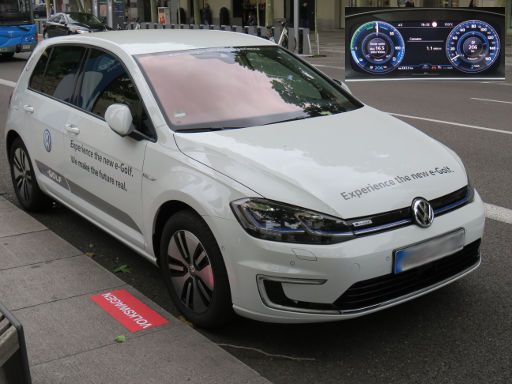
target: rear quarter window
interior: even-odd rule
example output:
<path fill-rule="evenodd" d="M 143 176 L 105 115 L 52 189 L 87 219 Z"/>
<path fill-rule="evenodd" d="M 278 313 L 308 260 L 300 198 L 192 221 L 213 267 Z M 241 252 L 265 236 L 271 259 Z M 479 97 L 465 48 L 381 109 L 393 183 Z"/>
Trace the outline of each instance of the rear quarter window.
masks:
<path fill-rule="evenodd" d="M 32 73 L 29 84 L 29 88 L 37 91 L 41 91 L 42 89 L 44 74 L 48 61 L 50 49 L 46 49 L 40 57 Z"/>

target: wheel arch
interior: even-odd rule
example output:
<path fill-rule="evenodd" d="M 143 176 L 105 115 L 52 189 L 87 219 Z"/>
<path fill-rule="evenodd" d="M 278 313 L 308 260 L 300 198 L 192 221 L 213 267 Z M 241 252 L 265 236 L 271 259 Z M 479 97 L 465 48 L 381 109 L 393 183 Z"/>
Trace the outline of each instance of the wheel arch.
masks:
<path fill-rule="evenodd" d="M 154 254 L 158 262 L 160 255 L 159 249 L 160 247 L 160 240 L 162 233 L 164 227 L 169 218 L 178 212 L 186 210 L 191 211 L 201 218 L 201 215 L 192 207 L 190 205 L 178 200 L 171 200 L 162 204 L 158 209 L 153 223 L 152 238 L 152 246 Z"/>
<path fill-rule="evenodd" d="M 10 153 L 13 142 L 18 138 L 23 141 L 21 137 L 16 131 L 12 130 L 11 130 L 7 133 L 6 140 L 6 150 L 9 163 L 10 161 L 9 153 Z"/>

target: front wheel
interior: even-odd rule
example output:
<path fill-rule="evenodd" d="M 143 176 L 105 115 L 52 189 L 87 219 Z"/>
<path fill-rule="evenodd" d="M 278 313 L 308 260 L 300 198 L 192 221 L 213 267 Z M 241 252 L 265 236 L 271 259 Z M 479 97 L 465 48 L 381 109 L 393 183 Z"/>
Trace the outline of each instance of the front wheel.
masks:
<path fill-rule="evenodd" d="M 24 144 L 20 138 L 16 138 L 12 144 L 9 153 L 9 159 L 12 183 L 18 200 L 22 207 L 29 211 L 39 211 L 49 206 L 51 201 L 40 189 L 37 182 L 30 158 L 27 150 Z"/>
<path fill-rule="evenodd" d="M 176 306 L 188 321 L 203 328 L 213 328 L 221 326 L 230 321 L 233 314 L 229 284 L 226 270 L 221 252 L 215 239 L 207 225 L 201 217 L 189 211 L 180 211 L 171 217 L 165 225 L 161 239 L 159 265 L 172 300 Z"/>

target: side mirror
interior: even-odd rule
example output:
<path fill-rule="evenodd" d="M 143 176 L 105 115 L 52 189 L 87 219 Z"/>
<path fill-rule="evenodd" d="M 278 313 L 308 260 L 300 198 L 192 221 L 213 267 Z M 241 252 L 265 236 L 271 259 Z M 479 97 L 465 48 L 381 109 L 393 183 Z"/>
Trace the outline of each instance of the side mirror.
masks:
<path fill-rule="evenodd" d="M 121 104 L 111 104 L 107 109 L 105 113 L 105 120 L 112 130 L 121 136 L 126 136 L 132 133 L 134 129 L 133 122 L 133 118 L 130 110 L 127 105 Z"/>

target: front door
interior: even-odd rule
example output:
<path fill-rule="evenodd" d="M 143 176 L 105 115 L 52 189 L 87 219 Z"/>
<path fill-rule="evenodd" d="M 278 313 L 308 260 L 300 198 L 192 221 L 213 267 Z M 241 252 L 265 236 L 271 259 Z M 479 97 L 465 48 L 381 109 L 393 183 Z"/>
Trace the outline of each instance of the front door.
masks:
<path fill-rule="evenodd" d="M 84 63 L 81 84 L 78 88 L 75 102 L 79 109 L 66 123 L 74 129 L 69 132 L 66 145 L 67 159 L 67 169 L 66 176 L 71 182 L 70 186 L 78 200 L 74 203 L 80 205 L 80 210 L 85 212 L 106 228 L 140 248 L 144 248 L 141 192 L 142 170 L 147 140 L 142 137 L 123 137 L 111 130 L 104 118 L 105 112 L 110 105 L 120 103 L 128 105 L 132 113 L 136 130 L 143 131 L 149 121 L 132 80 L 118 59 L 102 50 L 90 49 Z"/>

